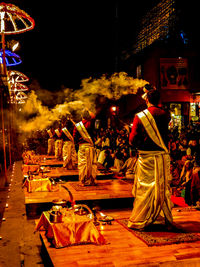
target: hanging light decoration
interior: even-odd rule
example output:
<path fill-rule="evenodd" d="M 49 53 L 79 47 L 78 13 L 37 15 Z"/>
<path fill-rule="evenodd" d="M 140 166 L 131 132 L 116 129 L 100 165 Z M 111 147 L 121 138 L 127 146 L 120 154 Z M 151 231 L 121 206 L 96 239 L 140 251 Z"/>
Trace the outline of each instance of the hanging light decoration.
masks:
<path fill-rule="evenodd" d="M 16 54 L 8 50 L 5 50 L 5 60 L 7 68 L 9 66 L 14 66 L 22 63 L 22 61 L 19 55 Z M 0 64 L 3 64 L 3 52 L 4 51 L 0 50 Z"/>
<path fill-rule="evenodd" d="M 35 24 L 34 19 L 30 17 L 27 13 L 16 6 L 15 5 L 2 2 L 1 4 L 0 2 L 0 33 L 8 34 L 8 35 L 12 34 L 16 34 L 25 32 L 34 28 Z"/>
<path fill-rule="evenodd" d="M 133 53 L 135 54 L 142 50 L 146 47 L 150 45 L 157 40 L 163 39 L 167 39 L 169 36 L 170 31 L 172 31 L 174 27 L 176 21 L 175 14 L 175 9 L 176 5 L 175 4 L 176 0 L 162 0 L 148 12 L 143 17 L 140 22 L 140 28 L 137 35 L 136 42 Z"/>
<path fill-rule="evenodd" d="M 11 84 L 11 91 L 17 92 L 20 91 L 28 91 L 29 89 L 26 85 L 19 83 L 13 83 L 15 84 Z"/>
<path fill-rule="evenodd" d="M 15 98 L 17 98 L 15 99 L 19 101 L 22 100 L 20 101 L 24 100 L 23 101 L 27 99 L 27 95 L 23 92 L 19 92 L 17 93 Z"/>
<path fill-rule="evenodd" d="M 9 35 L 22 33 L 27 31 L 33 29 L 35 25 L 34 19 L 30 17 L 27 13 L 16 6 L 15 5 L 2 2 L 1 4 L 0 2 L 0 31 L 2 47 L 2 66 L 0 76 L 3 86 L 0 93 L 0 105 L 1 113 L 2 121 L 1 119 L 2 125 L 2 138 L 4 158 L 4 162 L 5 176 L 6 184 L 8 183 L 7 174 L 7 170 L 6 149 L 5 132 L 4 117 L 4 113 L 3 100 L 4 102 L 3 90 L 8 87 L 7 74 L 7 70 L 5 48 L 5 35 Z M 12 162 L 11 158 L 11 154 L 10 143 L 9 146 L 9 154 L 10 162 Z M 23 94 L 23 92 L 18 92 L 18 98 L 22 93 L 21 97 Z M 21 99 L 22 103 L 25 100 Z M 12 97 L 11 100 L 12 102 Z"/>
<path fill-rule="evenodd" d="M 16 82 L 17 84 L 18 82 L 21 83 L 29 81 L 29 78 L 24 74 L 18 71 L 14 70 L 9 70 L 8 73 L 8 78 L 9 82 L 14 83 Z"/>

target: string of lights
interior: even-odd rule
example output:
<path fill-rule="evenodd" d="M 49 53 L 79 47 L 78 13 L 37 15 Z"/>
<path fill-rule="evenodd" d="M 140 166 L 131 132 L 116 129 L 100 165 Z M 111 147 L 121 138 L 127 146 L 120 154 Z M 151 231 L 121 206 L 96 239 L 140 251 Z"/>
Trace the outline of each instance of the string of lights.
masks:
<path fill-rule="evenodd" d="M 160 39 L 166 38 L 168 35 L 170 30 L 174 23 L 175 13 L 175 1 L 173 0 L 163 0 L 151 10 L 142 18 L 141 22 L 141 26 L 139 31 L 137 37 L 136 43 L 134 47 L 134 53 L 137 53 L 142 50 L 146 47 L 150 45 L 157 40 Z"/>

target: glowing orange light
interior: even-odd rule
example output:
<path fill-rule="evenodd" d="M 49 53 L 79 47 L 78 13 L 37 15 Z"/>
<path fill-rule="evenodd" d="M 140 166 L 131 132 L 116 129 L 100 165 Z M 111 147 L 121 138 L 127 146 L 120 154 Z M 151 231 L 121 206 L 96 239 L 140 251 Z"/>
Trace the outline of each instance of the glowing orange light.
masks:
<path fill-rule="evenodd" d="M 112 106 L 111 109 L 114 113 L 117 109 L 117 107 L 116 106 Z"/>

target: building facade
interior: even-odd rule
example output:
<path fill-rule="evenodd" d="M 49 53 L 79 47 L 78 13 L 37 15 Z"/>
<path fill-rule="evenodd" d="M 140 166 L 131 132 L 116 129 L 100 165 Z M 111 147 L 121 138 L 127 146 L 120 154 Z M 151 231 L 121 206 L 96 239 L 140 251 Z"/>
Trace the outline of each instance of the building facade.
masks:
<path fill-rule="evenodd" d="M 195 6 L 189 7 L 179 0 L 162 0 L 153 8 L 143 16 L 140 22 L 136 39 L 132 49 L 127 52 L 125 63 L 129 73 L 133 73 L 138 78 L 143 78 L 157 87 L 161 93 L 161 101 L 163 105 L 167 106 L 171 112 L 172 124 L 181 128 L 182 125 L 187 125 L 191 120 L 195 123 L 199 122 L 200 98 L 200 69 L 199 65 L 200 53 L 196 42 L 195 23 L 191 18 L 191 12 L 195 12 Z"/>

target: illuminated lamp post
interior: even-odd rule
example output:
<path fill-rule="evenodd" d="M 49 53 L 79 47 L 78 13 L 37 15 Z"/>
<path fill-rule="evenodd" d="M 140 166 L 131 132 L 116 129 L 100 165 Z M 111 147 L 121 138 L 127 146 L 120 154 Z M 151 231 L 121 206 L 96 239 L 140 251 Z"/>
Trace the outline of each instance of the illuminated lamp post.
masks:
<path fill-rule="evenodd" d="M 118 116 L 117 116 L 119 111 L 119 107 L 114 105 L 113 104 L 110 108 L 110 115 L 108 119 L 108 124 L 109 128 L 111 126 L 116 126 L 116 121 L 117 123 Z"/>
<path fill-rule="evenodd" d="M 1 86 L 0 91 L 1 97 L 1 101 L 0 106 L 1 104 L 2 124 L 2 130 L 3 144 L 4 158 L 4 162 L 5 174 L 6 184 L 8 183 L 7 178 L 6 154 L 5 141 L 5 131 L 4 122 L 3 101 L 3 91 L 8 91 L 7 88 L 8 87 L 7 82 L 7 76 L 5 48 L 5 35 L 9 35 L 18 34 L 28 31 L 34 28 L 35 24 L 34 19 L 31 18 L 27 13 L 16 6 L 15 5 L 2 2 L 1 4 L 0 2 L 0 32 L 1 36 L 2 52 L 2 61 L 3 67 L 1 70 Z"/>
<path fill-rule="evenodd" d="M 6 50 L 5 49 L 4 54 L 2 50 L 0 50 L 0 63 L 2 66 L 3 60 L 4 60 L 6 64 L 6 68 L 11 66 L 15 66 L 22 63 L 20 56 L 8 50 Z M 12 120 L 8 119 L 9 124 L 8 138 L 9 156 L 9 160 L 10 166 L 12 161 L 11 148 L 11 140 L 12 124 Z M 5 150 L 5 154 L 4 157 L 6 155 L 5 138 L 5 134 L 3 130 L 3 127 L 5 131 L 5 128 L 3 112 L 3 95 L 2 98 L 2 119 L 2 125 L 3 143 L 3 149 Z M 9 89 L 9 103 L 11 103 L 13 98 L 13 96 L 12 91 L 11 93 Z M 9 107 L 11 110 L 10 114 L 12 117 L 12 109 L 10 105 Z M 4 159 L 4 164 L 6 164 L 6 159 Z M 4 55 L 6 57 L 3 59 Z M 8 83 L 8 78 L 7 81 Z M 6 171 L 6 168 L 5 169 Z"/>
<path fill-rule="evenodd" d="M 111 112 L 112 115 L 116 115 L 117 107 L 115 106 L 113 106 L 110 108 Z"/>
<path fill-rule="evenodd" d="M 20 91 L 27 91 L 30 89 L 25 85 L 21 83 L 23 83 L 29 81 L 29 78 L 24 74 L 18 71 L 14 70 L 9 70 L 8 73 L 8 79 L 10 94 L 10 103 L 12 104 L 11 107 L 11 125 L 14 125 L 14 116 L 13 116 L 15 104 L 22 104 L 24 100 L 22 101 L 23 100 L 18 101 L 16 98 L 16 93 Z M 13 137 L 13 133 L 11 136 L 11 143 L 14 143 Z M 11 131 L 12 133 L 12 129 L 11 127 Z"/>

